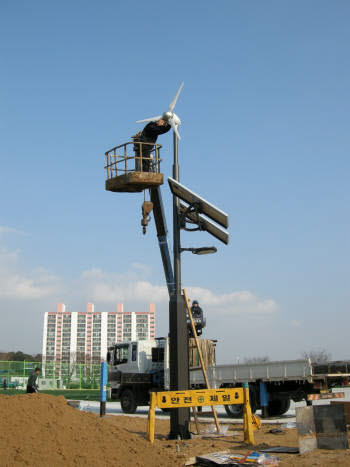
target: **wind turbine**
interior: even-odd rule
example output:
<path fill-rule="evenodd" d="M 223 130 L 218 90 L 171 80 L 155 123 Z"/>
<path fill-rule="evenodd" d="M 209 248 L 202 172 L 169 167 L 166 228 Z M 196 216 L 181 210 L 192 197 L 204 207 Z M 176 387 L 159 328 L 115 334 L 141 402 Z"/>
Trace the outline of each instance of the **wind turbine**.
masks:
<path fill-rule="evenodd" d="M 179 141 L 181 138 L 178 131 L 178 128 L 181 124 L 181 120 L 173 111 L 183 86 L 185 82 L 182 82 L 174 98 L 171 102 L 167 111 L 160 115 L 153 117 L 137 121 L 136 123 L 140 123 L 157 121 L 162 119 L 168 122 L 171 126 Z"/>

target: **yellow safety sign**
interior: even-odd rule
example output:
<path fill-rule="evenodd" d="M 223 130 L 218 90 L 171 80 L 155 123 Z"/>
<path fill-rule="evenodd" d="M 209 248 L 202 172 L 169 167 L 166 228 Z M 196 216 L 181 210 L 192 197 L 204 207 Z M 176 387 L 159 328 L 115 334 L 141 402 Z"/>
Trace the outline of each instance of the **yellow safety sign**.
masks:
<path fill-rule="evenodd" d="M 222 389 L 190 390 L 186 391 L 165 391 L 156 393 L 157 405 L 160 408 L 170 408 L 200 406 L 225 405 L 234 404 L 244 404 L 243 388 L 232 389 L 224 388 Z"/>
<path fill-rule="evenodd" d="M 254 439 L 253 430 L 260 428 L 260 421 L 258 417 L 252 414 L 249 399 L 249 391 L 248 384 L 244 384 L 242 388 L 232 388 L 210 389 L 197 390 L 175 391 L 151 392 L 150 407 L 148 417 L 147 431 L 148 439 L 152 442 L 154 441 L 155 421 L 155 411 L 156 407 L 163 408 L 170 408 L 174 409 L 182 407 L 190 407 L 239 404 L 243 404 L 244 408 L 243 414 L 244 432 L 244 441 L 250 445 L 254 445 Z"/>

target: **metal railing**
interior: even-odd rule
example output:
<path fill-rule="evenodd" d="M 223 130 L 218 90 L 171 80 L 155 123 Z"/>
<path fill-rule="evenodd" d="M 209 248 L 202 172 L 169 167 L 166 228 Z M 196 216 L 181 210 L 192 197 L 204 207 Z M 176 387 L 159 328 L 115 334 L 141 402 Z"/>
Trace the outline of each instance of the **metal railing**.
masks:
<path fill-rule="evenodd" d="M 115 147 L 105 152 L 106 160 L 107 180 L 131 172 L 147 172 L 160 173 L 160 164 L 161 160 L 160 155 L 160 150 L 162 146 L 158 144 L 136 141 L 130 141 Z"/>

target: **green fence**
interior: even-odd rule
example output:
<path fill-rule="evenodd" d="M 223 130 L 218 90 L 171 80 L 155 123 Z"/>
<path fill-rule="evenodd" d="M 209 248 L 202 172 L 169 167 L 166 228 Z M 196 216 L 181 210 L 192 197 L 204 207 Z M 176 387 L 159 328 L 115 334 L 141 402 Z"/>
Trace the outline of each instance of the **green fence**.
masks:
<path fill-rule="evenodd" d="M 99 389 L 100 379 L 100 365 L 96 364 L 63 363 L 53 362 L 47 362 L 43 364 L 40 362 L 16 361 L 0 361 L 0 388 L 3 389 L 5 384 L 8 388 L 22 389 L 26 387 L 28 377 L 34 370 L 38 366 L 41 370 L 38 383 L 41 389 L 45 390 L 56 389 Z"/>

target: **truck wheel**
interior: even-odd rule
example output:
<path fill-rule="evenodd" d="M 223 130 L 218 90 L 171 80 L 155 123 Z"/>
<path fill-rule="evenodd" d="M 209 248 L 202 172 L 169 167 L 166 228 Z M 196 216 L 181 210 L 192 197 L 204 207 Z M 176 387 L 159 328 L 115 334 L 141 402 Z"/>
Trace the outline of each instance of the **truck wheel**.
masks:
<path fill-rule="evenodd" d="M 122 393 L 120 399 L 121 407 L 123 412 L 125 413 L 132 414 L 136 412 L 137 408 L 136 399 L 135 401 L 135 396 L 132 390 L 128 389 L 125 389 Z"/>
<path fill-rule="evenodd" d="M 224 407 L 228 417 L 233 418 L 242 418 L 243 416 L 243 405 L 241 404 L 236 404 L 234 405 L 225 405 Z"/>
<path fill-rule="evenodd" d="M 281 400 L 273 400 L 269 402 L 268 407 L 268 415 L 271 416 L 278 416 L 282 415 L 288 411 L 290 407 L 290 399 L 283 399 Z"/>
<path fill-rule="evenodd" d="M 224 407 L 227 414 L 230 418 L 242 418 L 243 416 L 243 408 L 244 408 L 243 404 L 235 404 L 231 405 L 225 405 Z M 257 408 L 257 403 L 256 390 L 254 385 L 251 385 L 249 389 L 250 389 L 249 394 L 250 392 L 250 401 L 251 409 L 253 414 L 256 412 Z"/>

